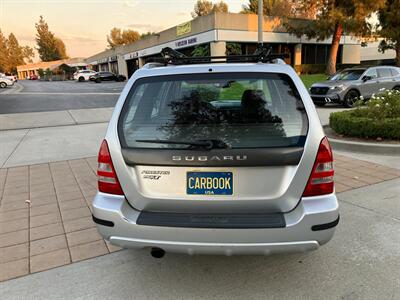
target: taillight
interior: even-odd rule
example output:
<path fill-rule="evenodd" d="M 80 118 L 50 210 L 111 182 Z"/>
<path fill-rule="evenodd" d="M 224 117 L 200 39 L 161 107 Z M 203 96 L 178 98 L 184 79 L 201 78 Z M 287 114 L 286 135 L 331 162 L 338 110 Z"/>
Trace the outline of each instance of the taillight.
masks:
<path fill-rule="evenodd" d="M 98 167 L 97 171 L 98 179 L 98 188 L 100 192 L 118 195 L 124 195 L 116 174 L 112 161 L 109 150 L 106 140 L 103 140 L 100 149 L 98 156 Z"/>
<path fill-rule="evenodd" d="M 316 159 L 309 179 L 306 187 L 303 193 L 303 197 L 315 196 L 328 194 L 333 193 L 334 189 L 334 177 L 333 158 L 332 151 L 327 138 L 325 136 L 320 143 Z"/>

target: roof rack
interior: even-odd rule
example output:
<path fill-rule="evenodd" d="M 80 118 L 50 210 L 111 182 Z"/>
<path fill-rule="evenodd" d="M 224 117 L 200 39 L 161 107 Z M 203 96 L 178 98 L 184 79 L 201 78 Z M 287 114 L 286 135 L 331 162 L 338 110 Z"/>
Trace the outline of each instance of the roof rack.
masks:
<path fill-rule="evenodd" d="M 162 57 L 156 57 L 148 60 L 148 62 L 155 63 L 160 63 L 166 65 L 174 65 L 197 64 L 220 63 L 225 63 L 230 62 L 234 63 L 245 62 L 253 62 L 272 63 L 276 62 L 278 63 L 282 63 L 282 60 L 290 57 L 288 53 L 271 53 L 271 47 L 265 47 L 259 43 L 257 48 L 253 54 L 247 55 L 212 56 L 190 57 L 169 47 L 162 48 L 161 53 Z"/>

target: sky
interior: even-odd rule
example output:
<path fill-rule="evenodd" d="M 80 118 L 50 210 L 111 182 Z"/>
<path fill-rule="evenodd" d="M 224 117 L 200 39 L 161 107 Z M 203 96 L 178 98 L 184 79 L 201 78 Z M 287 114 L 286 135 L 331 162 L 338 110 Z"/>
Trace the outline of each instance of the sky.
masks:
<path fill-rule="evenodd" d="M 149 31 L 157 32 L 177 25 L 191 19 L 190 13 L 193 9 L 196 0 L 91 0 L 0 0 L 0 29 L 6 36 L 13 31 L 21 45 L 28 45 L 35 48 L 35 25 L 41 14 L 48 24 L 51 31 L 63 40 L 67 48 L 67 54 L 71 57 L 87 57 L 104 50 L 107 46 L 106 37 L 112 27 L 137 30 L 141 33 Z M 229 6 L 230 12 L 239 12 L 243 4 L 248 2 L 244 0 L 224 0 Z M 38 60 L 37 54 L 34 60 Z"/>

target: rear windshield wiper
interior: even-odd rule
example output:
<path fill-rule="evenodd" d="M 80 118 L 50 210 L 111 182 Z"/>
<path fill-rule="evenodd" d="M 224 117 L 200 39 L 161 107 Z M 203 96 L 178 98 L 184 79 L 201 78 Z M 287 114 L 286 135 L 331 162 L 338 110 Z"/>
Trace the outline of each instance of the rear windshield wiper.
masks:
<path fill-rule="evenodd" d="M 203 147 L 207 149 L 220 148 L 229 148 L 229 146 L 224 142 L 223 141 L 210 139 L 211 140 L 206 140 L 192 141 L 194 142 L 188 141 L 183 141 L 163 140 L 158 139 L 156 140 L 135 140 L 135 142 L 142 143 L 154 143 L 165 144 L 182 145 L 186 145 L 197 148 L 198 147 Z"/>

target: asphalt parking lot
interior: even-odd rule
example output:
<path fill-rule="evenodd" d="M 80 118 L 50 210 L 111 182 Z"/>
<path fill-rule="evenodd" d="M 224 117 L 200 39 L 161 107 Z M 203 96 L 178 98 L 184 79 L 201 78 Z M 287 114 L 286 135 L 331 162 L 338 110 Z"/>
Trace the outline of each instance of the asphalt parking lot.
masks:
<path fill-rule="evenodd" d="M 91 82 L 85 82 L 81 83 L 73 81 L 62 81 L 54 82 L 32 81 L 25 80 L 19 82 L 12 87 L 0 90 L 0 114 L 4 114 L 30 112 L 55 111 L 63 110 L 112 107 L 115 105 L 119 95 L 126 83 L 127 82 L 103 82 L 98 84 Z"/>

